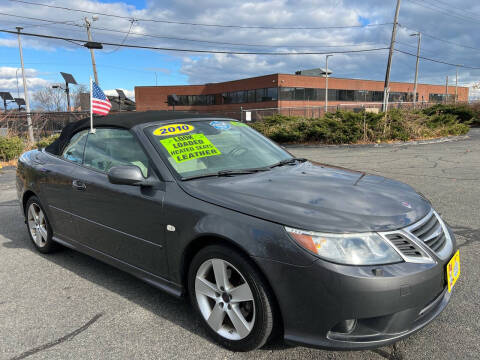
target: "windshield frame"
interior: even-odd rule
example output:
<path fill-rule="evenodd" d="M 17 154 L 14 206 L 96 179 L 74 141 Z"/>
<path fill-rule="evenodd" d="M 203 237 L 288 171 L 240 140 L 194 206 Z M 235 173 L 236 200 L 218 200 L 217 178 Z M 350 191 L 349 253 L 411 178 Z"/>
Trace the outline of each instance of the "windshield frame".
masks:
<path fill-rule="evenodd" d="M 141 130 L 143 133 L 153 146 L 155 151 L 169 170 L 171 174 L 176 180 L 183 181 L 219 176 L 214 173 L 205 173 L 206 176 L 197 175 L 189 176 L 182 176 L 172 165 L 163 151 L 159 142 L 155 140 L 155 136 L 149 132 L 153 126 L 161 126 L 178 123 L 195 124 L 196 122 L 219 121 L 223 121 L 243 123 L 248 126 L 246 123 L 230 118 L 207 117 L 203 118 L 188 118 L 149 123 L 144 125 Z M 250 129 L 263 138 L 263 140 L 286 153 L 291 159 L 295 158 L 290 152 L 278 144 L 249 126 Z M 251 170 L 247 168 L 245 169 L 234 169 L 237 170 Z M 227 171 L 230 169 L 222 169 Z M 256 172 L 252 172 L 253 175 Z"/>

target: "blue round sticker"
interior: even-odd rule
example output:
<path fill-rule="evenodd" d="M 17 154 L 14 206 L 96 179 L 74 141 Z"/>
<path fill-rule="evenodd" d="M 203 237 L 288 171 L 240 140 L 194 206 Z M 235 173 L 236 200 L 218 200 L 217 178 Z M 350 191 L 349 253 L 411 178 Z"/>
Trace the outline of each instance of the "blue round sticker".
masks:
<path fill-rule="evenodd" d="M 218 130 L 226 130 L 230 129 L 231 125 L 228 123 L 221 121 L 212 121 L 208 124 Z"/>

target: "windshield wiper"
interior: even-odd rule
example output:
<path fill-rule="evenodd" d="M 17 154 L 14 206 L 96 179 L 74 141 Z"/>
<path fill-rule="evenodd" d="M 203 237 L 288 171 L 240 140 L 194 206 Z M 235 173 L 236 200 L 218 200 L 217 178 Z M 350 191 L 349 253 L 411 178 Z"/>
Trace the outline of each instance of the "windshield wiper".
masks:
<path fill-rule="evenodd" d="M 307 159 L 303 158 L 290 158 L 281 161 L 270 166 L 270 168 L 292 164 L 296 164 L 298 162 L 303 162 L 301 163 L 308 161 Z"/>
<path fill-rule="evenodd" d="M 184 180 L 190 180 L 199 178 L 210 177 L 230 176 L 247 174 L 251 174 L 264 171 L 268 171 L 271 169 L 268 167 L 260 167 L 262 168 L 240 169 L 222 170 L 212 173 L 200 175 L 184 178 L 181 179 Z"/>

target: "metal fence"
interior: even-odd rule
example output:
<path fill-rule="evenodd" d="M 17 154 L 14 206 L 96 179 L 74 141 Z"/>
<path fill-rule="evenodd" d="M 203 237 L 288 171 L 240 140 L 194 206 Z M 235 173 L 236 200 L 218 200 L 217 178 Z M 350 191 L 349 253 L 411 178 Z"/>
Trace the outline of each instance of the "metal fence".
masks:
<path fill-rule="evenodd" d="M 30 114 L 35 140 L 60 132 L 67 123 L 76 121 L 86 117 L 90 113 L 84 112 L 35 112 Z M 28 130 L 27 119 L 27 114 L 20 112 L 9 112 L 7 113 L 0 114 L 0 134 L 9 135 L 26 136 Z"/>
<path fill-rule="evenodd" d="M 319 118 L 325 115 L 326 110 L 324 106 L 304 106 L 300 107 L 285 107 L 271 108 L 249 109 L 241 109 L 242 114 L 240 119 L 243 121 L 261 121 L 266 117 L 275 115 L 294 116 L 308 118 Z M 339 110 L 358 112 L 364 111 L 371 112 L 380 112 L 382 109 L 383 103 L 380 102 L 376 103 L 369 102 L 367 103 L 355 103 L 341 104 L 328 106 L 328 112 L 335 112 Z M 421 102 L 417 102 L 414 106 L 413 102 L 389 102 L 389 109 L 417 109 L 423 109 L 434 105 L 438 103 Z"/>

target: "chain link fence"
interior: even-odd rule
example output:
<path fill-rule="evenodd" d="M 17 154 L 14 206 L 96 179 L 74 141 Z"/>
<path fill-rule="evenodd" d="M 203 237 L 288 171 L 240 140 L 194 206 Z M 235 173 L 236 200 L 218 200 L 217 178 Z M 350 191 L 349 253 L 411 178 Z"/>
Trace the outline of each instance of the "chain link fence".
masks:
<path fill-rule="evenodd" d="M 261 121 L 266 117 L 277 115 L 292 116 L 308 118 L 319 118 L 324 116 L 327 111 L 331 113 L 340 110 L 358 112 L 364 111 L 377 113 L 381 112 L 383 104 L 382 102 L 375 103 L 370 102 L 366 103 L 355 103 L 331 105 L 326 110 L 325 106 L 313 106 L 291 107 L 266 108 L 258 109 L 241 109 L 242 114 L 240 119 L 243 121 Z M 389 102 L 389 109 L 425 109 L 438 103 L 424 102 L 418 102 L 414 104 L 413 102 Z"/>

